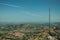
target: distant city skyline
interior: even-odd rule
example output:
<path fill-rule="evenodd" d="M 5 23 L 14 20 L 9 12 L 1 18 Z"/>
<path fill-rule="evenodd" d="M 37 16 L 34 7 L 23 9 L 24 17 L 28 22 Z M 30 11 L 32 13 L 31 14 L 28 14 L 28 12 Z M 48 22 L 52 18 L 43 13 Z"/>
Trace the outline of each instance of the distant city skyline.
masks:
<path fill-rule="evenodd" d="M 50 14 L 51 13 L 50 19 L 51 17 L 51 22 L 60 22 L 60 0 L 0 0 L 0 22 L 4 22 L 17 23 L 21 23 L 19 22 L 23 23 L 21 22 L 26 23 L 30 23 L 28 22 L 33 23 L 39 23 L 39 22 L 43 23 L 44 21 L 44 23 L 49 21 L 49 7 L 51 10 Z"/>

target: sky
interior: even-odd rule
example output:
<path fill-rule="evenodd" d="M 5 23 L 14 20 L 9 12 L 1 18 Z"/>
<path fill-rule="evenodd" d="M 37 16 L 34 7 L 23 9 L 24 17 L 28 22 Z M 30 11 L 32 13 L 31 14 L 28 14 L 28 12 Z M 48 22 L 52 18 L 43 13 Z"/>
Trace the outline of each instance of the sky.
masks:
<path fill-rule="evenodd" d="M 32 22 L 30 23 L 34 22 L 38 23 L 47 22 L 49 21 L 49 7 L 50 9 L 50 21 L 53 22 L 60 22 L 60 0 L 0 0 L 0 22 L 7 22 L 11 23 L 9 22 L 16 23 L 23 23 L 21 22 L 25 23 Z"/>

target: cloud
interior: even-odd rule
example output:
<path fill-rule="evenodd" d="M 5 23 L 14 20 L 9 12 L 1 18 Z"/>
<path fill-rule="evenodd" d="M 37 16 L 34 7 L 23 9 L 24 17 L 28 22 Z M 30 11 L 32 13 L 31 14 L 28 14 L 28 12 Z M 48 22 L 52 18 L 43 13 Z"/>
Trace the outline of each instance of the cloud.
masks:
<path fill-rule="evenodd" d="M 25 10 L 20 12 L 24 13 L 24 15 L 32 16 L 36 17 L 34 16 L 39 17 L 43 17 L 39 15 L 41 14 L 33 13 L 35 12 L 25 11 Z"/>
<path fill-rule="evenodd" d="M 19 8 L 23 8 L 23 7 L 11 4 L 1 3 L 0 4 L 5 5 L 11 7 Z"/>

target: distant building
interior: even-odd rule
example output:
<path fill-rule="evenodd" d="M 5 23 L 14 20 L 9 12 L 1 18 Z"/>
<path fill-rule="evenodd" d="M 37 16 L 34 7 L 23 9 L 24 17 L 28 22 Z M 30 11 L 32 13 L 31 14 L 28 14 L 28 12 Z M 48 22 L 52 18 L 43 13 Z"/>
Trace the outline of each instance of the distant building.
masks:
<path fill-rule="evenodd" d="M 23 37 L 24 35 L 24 34 L 20 32 L 17 32 L 13 33 L 14 36 L 19 37 Z"/>

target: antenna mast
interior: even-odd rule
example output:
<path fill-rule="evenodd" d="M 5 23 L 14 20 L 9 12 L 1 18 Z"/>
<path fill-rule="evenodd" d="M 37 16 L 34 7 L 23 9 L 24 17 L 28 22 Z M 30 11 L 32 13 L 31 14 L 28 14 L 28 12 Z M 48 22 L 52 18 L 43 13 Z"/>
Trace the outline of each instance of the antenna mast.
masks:
<path fill-rule="evenodd" d="M 49 33 L 50 31 L 50 7 L 49 9 Z"/>

